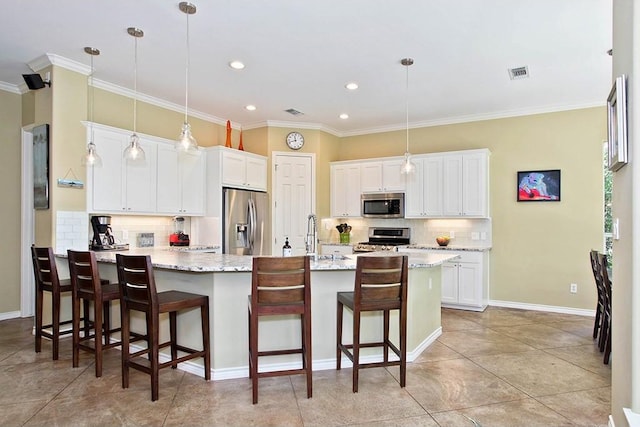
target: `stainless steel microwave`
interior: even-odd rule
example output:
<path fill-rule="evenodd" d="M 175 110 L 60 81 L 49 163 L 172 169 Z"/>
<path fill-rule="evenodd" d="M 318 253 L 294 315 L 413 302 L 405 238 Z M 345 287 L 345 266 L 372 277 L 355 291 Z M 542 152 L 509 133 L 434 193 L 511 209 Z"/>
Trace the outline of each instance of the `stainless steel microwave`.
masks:
<path fill-rule="evenodd" d="M 404 218 L 404 193 L 365 193 L 361 195 L 361 214 L 363 217 L 374 218 Z"/>

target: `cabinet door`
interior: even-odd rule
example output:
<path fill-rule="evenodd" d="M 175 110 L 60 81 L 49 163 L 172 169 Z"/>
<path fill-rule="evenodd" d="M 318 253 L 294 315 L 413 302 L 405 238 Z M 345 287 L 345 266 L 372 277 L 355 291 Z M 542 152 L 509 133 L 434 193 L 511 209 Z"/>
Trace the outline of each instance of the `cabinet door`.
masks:
<path fill-rule="evenodd" d="M 426 159 L 413 159 L 416 168 L 415 173 L 409 175 L 406 182 L 405 205 L 405 218 L 420 218 L 424 216 L 425 211 L 424 207 L 425 197 L 424 187 L 429 184 L 425 180 L 425 163 Z"/>
<path fill-rule="evenodd" d="M 205 155 L 201 152 L 197 153 L 180 153 L 179 158 L 181 210 L 180 208 L 181 213 L 191 215 L 204 215 L 205 185 Z"/>
<path fill-rule="evenodd" d="M 267 169 L 267 160 L 263 158 L 257 158 L 250 156 L 246 157 L 245 176 L 245 182 L 246 186 L 252 189 L 266 191 L 267 187 L 266 179 L 267 175 L 266 171 Z"/>
<path fill-rule="evenodd" d="M 423 194 L 423 208 L 424 216 L 431 217 L 438 217 L 443 215 L 444 192 L 443 189 L 443 158 L 440 156 L 429 156 L 423 160 L 424 175 Z"/>
<path fill-rule="evenodd" d="M 462 216 L 462 155 L 451 155 L 449 156 L 443 156 L 443 215 L 448 216 Z"/>
<path fill-rule="evenodd" d="M 382 162 L 382 190 L 386 192 L 400 192 L 405 191 L 406 186 L 405 181 L 405 175 L 401 174 L 401 169 L 403 162 L 402 160 L 391 160 Z"/>
<path fill-rule="evenodd" d="M 332 217 L 357 217 L 361 216 L 360 209 L 360 164 L 351 164 L 349 165 L 333 165 L 331 168 L 331 207 L 330 212 Z"/>
<path fill-rule="evenodd" d="M 180 210 L 180 175 L 178 165 L 178 152 L 174 147 L 168 146 L 159 146 L 157 155 L 158 159 L 157 170 L 157 213 L 178 214 Z"/>
<path fill-rule="evenodd" d="M 482 283 L 481 264 L 477 263 L 459 263 L 459 286 L 458 303 L 461 304 L 480 307 L 483 303 L 482 289 L 483 289 Z"/>
<path fill-rule="evenodd" d="M 157 187 L 156 183 L 157 163 L 157 143 L 140 138 L 140 144 L 145 152 L 146 162 L 141 165 L 133 165 L 127 164 L 126 169 L 126 192 L 125 196 L 127 212 L 148 213 L 155 213 L 156 209 L 156 191 Z"/>
<path fill-rule="evenodd" d="M 241 153 L 230 152 L 224 151 L 222 154 L 222 182 L 224 186 L 243 187 L 244 189 L 246 182 L 246 157 Z"/>
<path fill-rule="evenodd" d="M 457 263 L 442 263 L 442 270 L 441 283 L 442 290 L 441 301 L 443 303 L 458 304 L 458 290 L 459 272 Z"/>
<path fill-rule="evenodd" d="M 379 192 L 383 191 L 383 186 L 382 182 L 383 178 L 382 171 L 382 164 L 379 162 L 369 162 L 361 164 L 361 190 L 363 193 L 370 192 Z"/>
<path fill-rule="evenodd" d="M 463 214 L 466 216 L 479 216 L 484 217 L 488 216 L 488 199 L 487 194 L 488 186 L 487 155 L 484 153 L 463 155 L 462 182 L 462 200 Z"/>
<path fill-rule="evenodd" d="M 123 156 L 123 150 L 127 143 L 126 136 L 118 133 L 95 129 L 94 132 L 94 141 L 98 152 L 102 159 L 102 167 L 92 167 L 89 171 L 92 175 L 92 186 L 88 209 L 91 212 L 116 212 L 124 210 L 124 182 L 125 174 Z"/>

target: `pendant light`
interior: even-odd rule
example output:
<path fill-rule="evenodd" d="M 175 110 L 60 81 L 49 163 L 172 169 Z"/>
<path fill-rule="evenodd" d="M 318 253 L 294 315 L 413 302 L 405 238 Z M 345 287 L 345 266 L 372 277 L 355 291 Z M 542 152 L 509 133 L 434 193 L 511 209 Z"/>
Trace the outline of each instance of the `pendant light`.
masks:
<path fill-rule="evenodd" d="M 186 14 L 187 20 L 186 30 L 187 35 L 186 40 L 186 52 L 185 83 L 185 106 L 184 121 L 181 132 L 177 142 L 180 150 L 185 151 L 190 151 L 197 150 L 198 146 L 196 139 L 192 136 L 190 124 L 188 122 L 188 105 L 189 83 L 189 64 L 190 56 L 189 33 L 189 15 L 196 14 L 196 7 L 194 4 L 187 2 L 181 2 L 179 5 L 179 10 Z"/>
<path fill-rule="evenodd" d="M 401 64 L 406 67 L 406 150 L 404 156 L 404 162 L 401 168 L 401 173 L 406 175 L 411 174 L 415 172 L 415 165 L 411 161 L 411 155 L 409 151 L 409 72 L 409 68 L 415 61 L 411 58 L 405 58 L 401 60 Z"/>
<path fill-rule="evenodd" d="M 98 49 L 90 47 L 85 47 L 84 51 L 90 55 L 90 69 L 88 95 L 90 130 L 89 142 L 87 145 L 87 149 L 81 160 L 83 166 L 93 166 L 98 167 L 102 166 L 102 159 L 98 154 L 94 143 L 93 120 L 94 96 L 94 88 L 93 83 L 94 67 L 93 58 L 101 53 Z"/>
<path fill-rule="evenodd" d="M 134 37 L 135 48 L 134 49 L 134 92 L 133 123 L 133 132 L 130 138 L 130 143 L 124 152 L 124 158 L 131 163 L 141 163 L 145 162 L 145 153 L 139 142 L 139 138 L 136 133 L 137 119 L 137 49 L 138 39 L 144 36 L 143 30 L 133 27 L 129 27 L 127 30 L 128 34 Z"/>

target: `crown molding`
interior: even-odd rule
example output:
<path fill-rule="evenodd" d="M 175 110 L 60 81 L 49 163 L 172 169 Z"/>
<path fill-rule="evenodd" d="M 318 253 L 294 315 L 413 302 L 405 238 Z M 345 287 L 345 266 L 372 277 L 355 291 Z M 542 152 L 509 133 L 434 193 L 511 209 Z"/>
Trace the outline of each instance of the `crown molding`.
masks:
<path fill-rule="evenodd" d="M 11 93 L 21 95 L 24 93 L 26 93 L 21 90 L 20 86 L 0 81 L 0 90 Z M 26 88 L 26 85 L 23 86 Z"/>
<path fill-rule="evenodd" d="M 90 67 L 86 65 L 55 54 L 47 53 L 31 61 L 27 64 L 35 73 L 49 66 L 55 66 L 63 68 L 85 75 L 89 75 L 91 71 Z"/>

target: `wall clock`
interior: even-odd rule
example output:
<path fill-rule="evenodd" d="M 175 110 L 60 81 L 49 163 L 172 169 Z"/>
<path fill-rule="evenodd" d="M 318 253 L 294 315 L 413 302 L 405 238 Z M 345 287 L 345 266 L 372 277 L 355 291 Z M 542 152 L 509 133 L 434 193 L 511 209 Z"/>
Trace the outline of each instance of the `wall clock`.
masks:
<path fill-rule="evenodd" d="M 297 132 L 291 132 L 287 135 L 286 139 L 286 143 L 289 148 L 295 150 L 299 150 L 304 144 L 304 137 L 301 133 Z"/>

